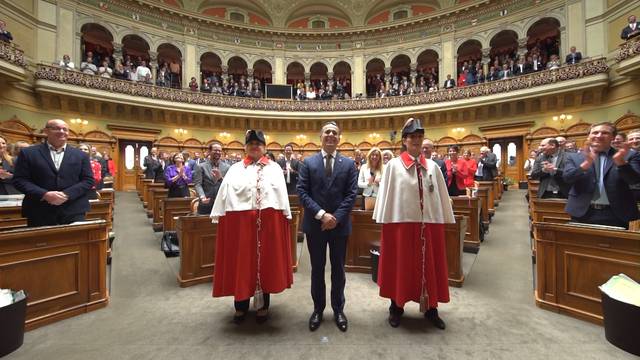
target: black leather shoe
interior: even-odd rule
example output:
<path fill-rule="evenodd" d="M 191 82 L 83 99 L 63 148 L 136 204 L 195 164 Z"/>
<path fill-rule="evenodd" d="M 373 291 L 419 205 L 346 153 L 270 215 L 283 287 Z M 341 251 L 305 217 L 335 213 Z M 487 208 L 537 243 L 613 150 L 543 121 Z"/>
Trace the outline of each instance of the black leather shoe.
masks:
<path fill-rule="evenodd" d="M 396 312 L 390 311 L 388 321 L 391 327 L 396 328 L 400 325 L 401 315 L 401 314 Z"/>
<path fill-rule="evenodd" d="M 347 318 L 343 312 L 339 312 L 334 315 L 335 320 L 336 324 L 340 331 L 345 332 L 347 331 L 348 326 L 348 322 Z"/>
<path fill-rule="evenodd" d="M 258 324 L 262 324 L 266 322 L 267 321 L 269 316 L 267 311 L 265 311 L 263 315 L 258 314 L 263 310 L 259 310 L 257 314 L 256 315 L 256 321 Z"/>
<path fill-rule="evenodd" d="M 442 330 L 444 330 L 446 326 L 445 325 L 444 321 L 438 316 L 438 313 L 437 309 L 429 309 L 425 314 L 425 318 L 429 320 L 434 326 Z"/>
<path fill-rule="evenodd" d="M 323 318 L 322 313 L 316 312 L 314 311 L 311 316 L 309 320 L 309 329 L 310 331 L 314 331 L 318 329 L 321 323 Z"/>

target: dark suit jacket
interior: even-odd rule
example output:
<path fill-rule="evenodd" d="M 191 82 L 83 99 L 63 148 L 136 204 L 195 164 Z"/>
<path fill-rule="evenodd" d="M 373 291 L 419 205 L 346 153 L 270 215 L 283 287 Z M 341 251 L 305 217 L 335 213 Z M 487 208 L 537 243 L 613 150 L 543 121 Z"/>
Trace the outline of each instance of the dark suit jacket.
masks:
<path fill-rule="evenodd" d="M 563 174 L 567 155 L 564 151 L 560 151 L 556 163 L 557 170 L 553 175 L 542 171 L 542 163 L 546 158 L 545 154 L 540 154 L 535 161 L 530 175 L 531 179 L 538 180 L 540 181 L 539 189 L 536 197 L 541 198 L 548 187 L 552 179 L 555 181 L 559 188 L 559 193 L 563 198 L 567 198 L 570 187 L 563 179 Z"/>
<path fill-rule="evenodd" d="M 162 169 L 161 168 L 161 163 L 159 159 L 153 159 L 150 154 L 144 158 L 143 165 L 145 168 L 144 172 L 146 180 L 147 179 L 155 179 L 156 177 L 156 173 L 158 172 L 158 168 Z"/>
<path fill-rule="evenodd" d="M 532 65 L 529 63 L 524 63 L 522 67 L 522 71 L 520 68 L 520 64 L 516 64 L 515 67 L 514 74 L 516 75 L 520 75 L 527 74 L 531 72 L 532 72 Z"/>
<path fill-rule="evenodd" d="M 0 195 L 20 194 L 20 192 L 14 187 L 13 182 L 13 177 L 8 179 L 0 179 Z M 3 158 L 1 163 L 4 170 L 14 174 L 14 167 L 5 160 Z"/>
<path fill-rule="evenodd" d="M 640 153 L 632 152 L 627 157 L 628 164 L 619 167 L 614 165 L 612 157 L 616 150 L 611 147 L 605 168 L 604 186 L 612 211 L 616 217 L 625 222 L 640 218 L 633 194 L 629 187 L 630 185 L 640 183 Z M 564 181 L 571 185 L 567 204 L 565 210 L 574 217 L 582 217 L 587 213 L 597 185 L 595 162 L 589 170 L 585 172 L 579 166 L 584 160 L 584 155 L 580 153 L 571 153 L 567 155 L 563 176 Z"/>
<path fill-rule="evenodd" d="M 449 182 L 448 181 L 447 170 L 445 162 L 442 160 L 437 159 L 433 160 L 439 167 L 444 177 L 445 183 Z"/>
<path fill-rule="evenodd" d="M 333 162 L 332 177 L 326 178 L 324 160 L 320 152 L 305 159 L 299 169 L 297 188 L 301 203 L 304 208 L 303 231 L 314 236 L 343 237 L 348 236 L 351 232 L 351 225 L 350 214 L 355 202 L 357 191 L 357 180 L 358 174 L 354 161 L 338 153 Z M 321 231 L 321 221 L 315 219 L 315 215 L 322 209 L 336 217 L 338 225 L 334 229 L 327 231 Z"/>
<path fill-rule="evenodd" d="M 632 30 L 628 23 L 623 29 L 621 33 L 621 38 L 625 40 L 627 40 L 632 32 Z M 639 30 L 640 28 L 640 22 L 636 22 L 636 30 Z"/>
<path fill-rule="evenodd" d="M 445 79 L 444 86 L 445 89 L 450 88 L 454 88 L 456 85 L 456 83 L 454 79 L 448 79 L 450 80 L 446 80 Z"/>
<path fill-rule="evenodd" d="M 298 174 L 300 163 L 297 159 L 292 159 L 290 165 L 290 166 L 293 171 L 290 171 L 290 181 L 287 185 L 287 190 L 288 194 L 297 194 L 296 183 L 297 185 Z M 286 159 L 277 160 L 277 164 L 284 170 L 286 169 Z M 285 182 L 286 180 L 286 173 L 285 175 Z"/>
<path fill-rule="evenodd" d="M 482 173 L 482 181 L 491 181 L 498 175 L 497 164 L 497 156 L 489 151 L 487 157 L 478 159 L 478 162 L 483 164 Z"/>
<path fill-rule="evenodd" d="M 568 64 L 574 64 L 578 63 L 582 60 L 582 56 L 580 52 L 576 52 L 574 57 L 570 52 L 566 57 L 566 61 L 564 61 Z"/>
<path fill-rule="evenodd" d="M 47 144 L 43 143 L 24 148 L 20 153 L 16 163 L 14 178 L 14 186 L 25 194 L 22 206 L 22 216 L 29 218 L 51 216 L 52 214 L 71 215 L 86 213 L 89 209 L 88 192 L 94 185 L 94 179 L 90 165 L 90 159 L 88 155 L 71 146 L 67 145 L 59 170 L 56 170 Z M 62 191 L 70 198 L 60 206 L 51 205 L 41 199 L 47 191 Z"/>
<path fill-rule="evenodd" d="M 210 200 L 208 204 L 199 203 L 198 208 L 198 214 L 206 214 L 210 213 L 216 198 L 220 185 L 222 182 L 222 178 L 215 181 L 211 174 L 212 168 L 212 163 L 208 160 L 199 165 L 195 165 L 193 173 L 193 183 L 198 197 L 203 196 L 210 198 Z M 223 178 L 230 167 L 225 161 L 219 160 L 219 169 Z"/>

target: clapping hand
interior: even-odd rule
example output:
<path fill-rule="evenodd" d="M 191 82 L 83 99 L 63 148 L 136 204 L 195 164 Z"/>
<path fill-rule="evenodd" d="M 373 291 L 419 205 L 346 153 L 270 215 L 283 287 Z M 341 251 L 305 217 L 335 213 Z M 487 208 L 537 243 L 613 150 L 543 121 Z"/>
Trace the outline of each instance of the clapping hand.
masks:
<path fill-rule="evenodd" d="M 617 166 L 621 166 L 627 164 L 627 162 L 625 158 L 629 152 L 630 148 L 629 144 L 627 143 L 622 143 L 618 149 L 618 150 L 613 156 L 613 160 L 616 165 Z"/>
<path fill-rule="evenodd" d="M 551 163 L 546 161 L 543 161 L 542 164 L 543 168 L 543 172 L 547 173 L 551 173 L 556 170 L 555 166 Z"/>
<path fill-rule="evenodd" d="M 222 177 L 220 170 L 217 168 L 215 168 L 211 170 L 211 174 L 213 178 L 217 181 L 218 180 Z"/>
<path fill-rule="evenodd" d="M 4 169 L 1 169 L 0 167 L 0 179 L 7 179 L 12 177 L 13 175 L 12 173 Z"/>
<path fill-rule="evenodd" d="M 582 150 L 582 154 L 584 155 L 585 160 L 581 163 L 580 168 L 585 171 L 586 171 L 591 167 L 597 156 L 597 153 L 591 149 L 590 144 L 589 142 L 586 142 Z"/>

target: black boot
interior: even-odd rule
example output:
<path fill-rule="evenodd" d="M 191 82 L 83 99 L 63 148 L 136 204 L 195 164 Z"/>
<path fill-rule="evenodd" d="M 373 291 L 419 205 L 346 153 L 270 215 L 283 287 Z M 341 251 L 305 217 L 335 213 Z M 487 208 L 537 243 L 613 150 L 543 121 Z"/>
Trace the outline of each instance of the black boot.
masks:
<path fill-rule="evenodd" d="M 431 308 L 426 312 L 425 313 L 425 318 L 429 320 L 434 326 L 440 329 L 444 330 L 446 326 L 445 325 L 444 321 L 438 316 L 438 312 L 437 308 Z"/>

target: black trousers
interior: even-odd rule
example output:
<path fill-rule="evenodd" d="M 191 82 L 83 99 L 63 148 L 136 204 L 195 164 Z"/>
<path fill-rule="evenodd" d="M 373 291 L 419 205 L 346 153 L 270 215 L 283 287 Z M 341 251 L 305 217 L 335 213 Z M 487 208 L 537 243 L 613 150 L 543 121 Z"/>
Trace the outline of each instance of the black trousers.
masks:
<path fill-rule="evenodd" d="M 314 311 L 322 313 L 326 306 L 326 295 L 325 272 L 327 245 L 329 248 L 329 254 L 331 266 L 331 306 L 335 314 L 343 311 L 345 302 L 344 291 L 346 280 L 344 267 L 345 267 L 347 243 L 348 237 L 341 237 L 331 238 L 327 236 L 317 236 L 306 234 L 307 238 L 307 244 L 310 256 L 312 270 L 311 277 L 311 293 L 314 304 Z"/>
<path fill-rule="evenodd" d="M 249 310 L 250 302 L 250 297 L 249 299 L 238 301 L 234 301 L 234 306 L 236 311 L 239 311 L 246 312 Z M 263 293 L 263 300 L 264 304 L 262 308 L 260 309 L 268 309 L 270 304 L 270 294 L 266 293 Z"/>
<path fill-rule="evenodd" d="M 85 220 L 85 213 L 77 214 L 64 214 L 60 212 L 53 212 L 48 214 L 42 215 L 35 217 L 27 217 L 27 226 L 30 227 L 48 226 L 69 224 L 74 222 L 81 221 Z"/>
<path fill-rule="evenodd" d="M 627 222 L 616 217 L 610 207 L 603 209 L 596 209 L 590 208 L 584 216 L 580 217 L 572 217 L 572 221 L 582 223 L 602 225 L 623 227 L 627 230 L 629 226 Z"/>

